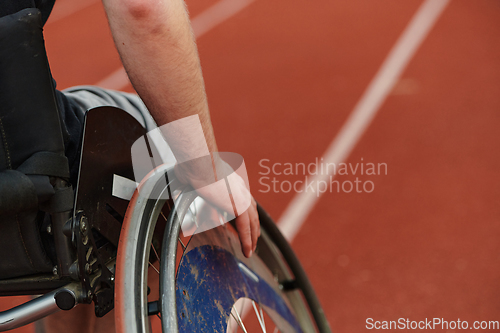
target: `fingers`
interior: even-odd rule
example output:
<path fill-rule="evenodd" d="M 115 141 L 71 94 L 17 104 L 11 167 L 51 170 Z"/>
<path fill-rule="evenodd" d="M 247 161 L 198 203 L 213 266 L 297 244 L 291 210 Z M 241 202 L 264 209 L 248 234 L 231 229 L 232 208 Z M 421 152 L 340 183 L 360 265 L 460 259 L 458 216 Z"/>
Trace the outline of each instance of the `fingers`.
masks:
<path fill-rule="evenodd" d="M 253 251 L 255 251 L 257 244 L 258 239 L 260 236 L 260 223 L 258 214 L 257 209 L 257 205 L 254 199 L 252 197 L 252 202 L 250 207 L 249 207 L 248 211 L 250 222 L 251 233 L 252 239 L 252 247 Z"/>
<path fill-rule="evenodd" d="M 253 250 L 252 237 L 252 233 L 248 211 L 247 211 L 236 218 L 235 222 L 239 237 L 242 248 L 243 253 L 248 259 L 252 254 Z"/>
<path fill-rule="evenodd" d="M 238 232 L 243 253 L 247 258 L 251 256 L 254 251 L 255 251 L 258 239 L 260 235 L 260 224 L 258 216 L 256 201 L 252 199 L 252 203 L 248 210 L 244 213 L 236 218 L 236 227 Z"/>

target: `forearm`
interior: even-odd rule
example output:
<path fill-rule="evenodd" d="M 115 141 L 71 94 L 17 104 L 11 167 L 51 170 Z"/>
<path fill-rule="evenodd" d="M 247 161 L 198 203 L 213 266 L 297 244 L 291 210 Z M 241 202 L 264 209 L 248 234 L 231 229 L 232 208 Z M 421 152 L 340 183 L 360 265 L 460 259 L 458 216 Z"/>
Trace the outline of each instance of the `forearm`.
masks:
<path fill-rule="evenodd" d="M 195 41 L 183 0 L 103 0 L 115 43 L 125 68 L 134 87 L 148 108 L 156 122 L 160 125 L 195 114 L 199 115 L 209 151 L 217 151 L 206 98 L 204 84 Z M 177 158 L 183 160 L 191 158 L 193 153 L 189 145 L 189 133 L 178 133 L 174 131 L 165 134 Z"/>

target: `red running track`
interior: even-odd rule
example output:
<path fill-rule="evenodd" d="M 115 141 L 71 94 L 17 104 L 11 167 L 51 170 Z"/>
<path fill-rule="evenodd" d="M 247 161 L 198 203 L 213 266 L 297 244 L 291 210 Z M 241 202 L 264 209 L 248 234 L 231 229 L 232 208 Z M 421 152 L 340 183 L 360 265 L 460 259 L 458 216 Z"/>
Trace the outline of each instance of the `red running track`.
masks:
<path fill-rule="evenodd" d="M 500 292 L 500 175 L 500 112 L 500 6 L 497 0 L 452 0 L 439 18 L 347 160 L 352 163 L 387 163 L 387 175 L 357 175 L 361 181 L 372 181 L 375 187 L 372 193 L 327 192 L 320 198 L 293 241 L 293 245 L 313 283 L 334 332 L 364 332 L 366 319 L 383 320 L 442 318 L 449 321 L 464 320 L 468 322 L 498 320 Z M 389 52 L 421 4 L 421 0 L 409 0 L 273 1 L 256 0 L 245 8 L 199 38 L 198 43 L 216 135 L 221 151 L 236 151 L 245 157 L 254 196 L 278 219 L 296 193 L 262 193 L 268 188 L 259 183 L 265 170 L 258 163 L 265 158 L 269 163 L 311 163 L 322 156 L 357 103 Z M 101 3 L 87 0 L 90 5 L 46 25 L 46 38 L 51 66 L 60 88 L 78 84 L 95 84 L 119 68 L 119 59 L 114 49 Z M 188 2 L 192 18 L 197 16 L 216 1 L 192 1 Z M 280 183 L 304 180 L 305 175 L 275 175 Z M 335 178 L 341 182 L 356 180 L 356 175 L 351 174 Z M 21 299 L 2 299 L 2 308 Z M 71 6 L 72 2 L 59 0 L 57 6 Z M 31 326 L 17 332 L 32 332 Z"/>

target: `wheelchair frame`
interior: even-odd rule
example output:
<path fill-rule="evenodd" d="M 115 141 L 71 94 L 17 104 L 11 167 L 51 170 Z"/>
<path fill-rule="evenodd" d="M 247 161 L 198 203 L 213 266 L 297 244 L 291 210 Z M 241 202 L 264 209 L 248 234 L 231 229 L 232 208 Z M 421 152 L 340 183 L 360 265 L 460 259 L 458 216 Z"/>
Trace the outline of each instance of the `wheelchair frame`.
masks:
<path fill-rule="evenodd" d="M 52 273 L 0 280 L 0 296 L 31 295 L 44 295 L 12 309 L 0 313 L 0 331 L 9 330 L 35 321 L 61 309 L 66 310 L 73 308 L 77 303 L 96 303 L 96 315 L 102 316 L 112 308 L 114 271 L 114 261 L 111 254 L 113 245 L 117 248 L 122 218 L 129 202 L 112 196 L 113 184 L 113 175 L 116 171 L 122 176 L 133 179 L 133 173 L 129 147 L 138 138 L 146 132 L 132 116 L 122 110 L 112 107 L 101 107 L 90 110 L 86 114 L 83 133 L 79 175 L 74 208 L 69 212 L 52 214 L 51 226 L 58 262 Z M 111 243 L 101 247 L 98 252 L 92 230 L 96 230 Z M 64 185 L 64 180 L 58 179 L 55 186 Z M 96 169 L 94 164 L 101 161 L 100 168 Z M 111 161 L 103 166 L 102 161 Z"/>
<path fill-rule="evenodd" d="M 56 269 L 53 275 L 48 274 L 17 278 L 0 281 L 0 296 L 45 294 L 12 309 L 0 312 L 0 332 L 23 326 L 60 310 L 69 310 L 78 304 L 95 302 L 96 306 L 96 315 L 101 316 L 108 312 L 113 306 L 113 299 L 116 263 L 120 264 L 117 278 L 126 280 L 133 286 L 132 277 L 119 272 L 124 263 L 124 258 L 131 255 L 126 251 L 134 250 L 133 241 L 142 220 L 132 215 L 142 214 L 145 208 L 132 199 L 130 206 L 122 200 L 111 196 L 113 186 L 111 175 L 115 172 L 133 179 L 129 148 L 133 142 L 145 132 L 132 117 L 122 110 L 111 107 L 101 107 L 88 112 L 85 122 L 78 187 L 73 213 L 68 216 L 60 216 L 59 228 L 54 228 L 54 238 L 61 238 L 56 244 L 57 255 L 63 269 Z M 276 244 L 288 265 L 293 277 L 280 282 L 280 287 L 286 291 L 301 290 L 319 332 L 329 333 L 330 329 L 322 309 L 307 277 L 289 245 L 267 214 L 258 206 L 262 226 L 266 231 L 272 242 Z M 170 248 L 168 252 L 167 264 L 162 266 L 162 271 L 170 282 L 169 286 L 163 285 L 167 302 L 162 302 L 165 322 L 164 329 L 168 327 L 168 331 L 177 329 L 175 279 L 176 249 Z M 119 237 L 126 237 L 131 231 L 132 235 L 127 248 L 122 249 L 118 248 L 118 257 L 114 258 L 110 255 L 111 251 L 103 245 L 103 253 L 99 253 L 91 230 L 96 230 L 111 243 L 118 243 L 117 230 Z M 182 219 L 188 206 L 181 205 L 172 210 L 167 223 L 166 238 L 178 239 Z M 93 163 L 97 160 L 110 159 L 109 152 L 111 148 L 115 149 L 112 163 L 101 168 L 97 176 Z M 117 303 L 117 307 L 128 307 L 127 311 L 132 311 L 131 304 L 135 305 L 134 300 L 123 298 Z M 160 169 L 152 181 L 154 186 L 158 179 L 165 176 L 166 170 Z M 117 322 L 118 332 L 121 324 L 123 332 L 133 316 L 122 322 Z M 188 204 L 194 198 L 192 192 L 182 200 Z M 116 293 L 126 298 L 122 289 L 124 284 L 120 283 Z M 124 136 L 112 134 L 111 128 L 121 130 Z M 121 223 L 126 216 L 125 231 L 120 234 Z M 180 186 L 174 182 L 169 183 L 170 189 Z M 107 181 L 101 178 L 107 175 Z M 118 146 L 127 147 L 119 150 Z"/>

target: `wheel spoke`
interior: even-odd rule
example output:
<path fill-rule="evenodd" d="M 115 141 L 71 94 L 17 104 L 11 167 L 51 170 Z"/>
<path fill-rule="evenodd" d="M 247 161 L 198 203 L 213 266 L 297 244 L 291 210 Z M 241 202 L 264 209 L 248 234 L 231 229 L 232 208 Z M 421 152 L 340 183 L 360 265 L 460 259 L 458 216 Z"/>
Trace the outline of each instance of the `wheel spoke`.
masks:
<path fill-rule="evenodd" d="M 231 316 L 228 320 L 227 333 L 230 333 L 237 332 L 237 323 L 235 318 L 234 320 L 234 316 L 231 312 Z M 233 327 L 233 323 L 235 323 L 236 326 Z"/>
<path fill-rule="evenodd" d="M 262 310 L 258 311 L 257 307 L 254 301 L 252 299 L 252 305 L 259 322 L 260 325 L 263 332 L 264 333 L 266 333 L 266 329 L 262 312 Z"/>
<path fill-rule="evenodd" d="M 160 259 L 156 249 L 155 248 L 154 244 L 152 242 L 151 244 L 152 248 L 156 257 L 158 261 L 159 266 L 160 264 Z"/>
<path fill-rule="evenodd" d="M 167 219 L 162 211 L 160 213 L 162 217 L 163 217 L 166 222 L 167 220 Z"/>
<path fill-rule="evenodd" d="M 186 249 L 186 246 L 182 241 L 180 237 L 179 236 L 178 240 L 180 243 L 183 249 L 183 253 Z"/>
<path fill-rule="evenodd" d="M 243 302 L 242 300 L 241 305 L 239 313 L 242 314 L 239 316 L 245 317 L 247 312 L 249 311 L 245 311 L 245 304 L 247 299 L 245 298 L 243 298 Z"/>
<path fill-rule="evenodd" d="M 236 313 L 236 317 L 233 313 L 233 311 L 231 311 L 231 314 L 235 320 L 238 324 L 241 329 L 242 329 L 244 333 L 248 333 L 242 321 L 237 309 L 233 305 L 234 312 Z"/>
<path fill-rule="evenodd" d="M 159 274 L 160 274 L 159 270 L 150 262 L 149 261 L 149 265 Z"/>
<path fill-rule="evenodd" d="M 266 327 L 264 317 L 263 310 L 262 312 L 262 308 L 259 304 L 259 310 L 261 315 L 262 321 L 264 328 Z"/>

